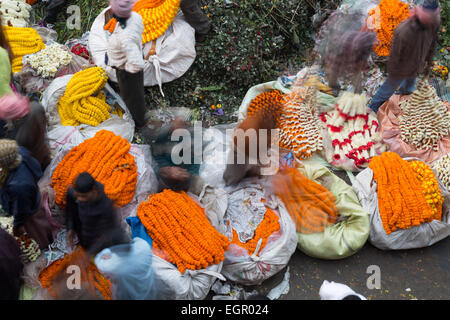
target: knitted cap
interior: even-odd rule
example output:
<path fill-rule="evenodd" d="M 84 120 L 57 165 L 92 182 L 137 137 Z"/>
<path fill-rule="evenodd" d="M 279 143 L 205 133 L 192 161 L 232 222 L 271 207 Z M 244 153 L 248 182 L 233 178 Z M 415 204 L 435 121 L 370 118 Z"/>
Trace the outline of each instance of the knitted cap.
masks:
<path fill-rule="evenodd" d="M 434 0 L 424 0 L 421 6 L 425 9 L 432 10 L 436 10 L 439 6 L 438 1 Z"/>
<path fill-rule="evenodd" d="M 16 168 L 21 164 L 22 158 L 19 152 L 19 146 L 15 140 L 5 139 L 0 139 L 0 167 L 7 170 L 11 170 Z"/>
<path fill-rule="evenodd" d="M 5 120 L 16 120 L 21 118 L 30 112 L 31 109 L 29 100 L 25 97 L 20 95 L 14 94 L 8 94 L 0 98 L 0 119 Z"/>

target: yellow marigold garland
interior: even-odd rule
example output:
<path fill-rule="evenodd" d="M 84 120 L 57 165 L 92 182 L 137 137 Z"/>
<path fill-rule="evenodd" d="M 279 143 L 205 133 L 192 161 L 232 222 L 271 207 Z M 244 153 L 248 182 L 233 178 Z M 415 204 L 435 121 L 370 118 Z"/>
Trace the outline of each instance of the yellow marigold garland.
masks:
<path fill-rule="evenodd" d="M 23 66 L 23 56 L 35 53 L 46 47 L 42 39 L 36 30 L 32 28 L 21 28 L 17 27 L 3 26 L 3 31 L 6 38 L 11 48 L 13 55 L 13 60 L 11 64 L 13 73 L 20 72 Z"/>
<path fill-rule="evenodd" d="M 213 264 L 217 264 L 224 260 L 224 254 L 228 247 L 230 242 L 228 238 L 219 233 L 210 223 L 203 209 L 192 199 L 184 192 L 177 192 L 167 189 L 162 192 L 157 194 L 151 195 L 143 202 L 138 206 L 137 215 L 146 229 L 153 241 L 153 249 L 154 253 L 166 260 L 176 265 L 180 272 L 184 273 L 186 269 L 194 270 L 203 269 Z"/>
<path fill-rule="evenodd" d="M 95 126 L 110 118 L 111 107 L 106 102 L 106 96 L 101 91 L 104 87 L 108 78 L 105 71 L 100 67 L 93 67 L 80 71 L 73 75 L 66 87 L 65 93 L 60 99 L 58 103 L 58 109 L 62 125 L 71 126 L 77 126 L 82 123 Z"/>
<path fill-rule="evenodd" d="M 62 159 L 53 172 L 51 185 L 56 192 L 56 202 L 61 208 L 65 208 L 65 198 L 67 190 L 73 183 L 78 175 L 83 172 L 88 172 L 99 182 L 103 184 L 106 195 L 117 205 L 121 207 L 127 204 L 133 199 L 137 181 L 137 168 L 134 157 L 129 152 L 131 145 L 128 141 L 110 131 L 105 130 L 101 130 L 92 138 L 86 140 L 79 145 L 75 147 Z"/>
<path fill-rule="evenodd" d="M 390 52 L 395 29 L 402 21 L 408 18 L 409 12 L 408 4 L 397 0 L 381 0 L 377 8 L 373 9 L 369 12 L 369 17 L 373 16 L 380 24 L 380 28 L 375 29 L 379 43 L 375 45 L 373 50 L 380 56 L 389 56 Z M 379 19 L 375 16 L 380 13 Z"/>

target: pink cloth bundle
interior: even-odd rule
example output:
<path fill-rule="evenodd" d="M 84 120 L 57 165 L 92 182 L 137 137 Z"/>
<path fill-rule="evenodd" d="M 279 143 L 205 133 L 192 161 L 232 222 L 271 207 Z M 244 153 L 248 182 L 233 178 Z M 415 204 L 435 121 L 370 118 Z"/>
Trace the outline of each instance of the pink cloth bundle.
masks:
<path fill-rule="evenodd" d="M 31 111 L 30 104 L 29 100 L 25 97 L 21 95 L 17 94 L 8 94 L 0 98 L 0 119 L 5 120 L 16 120 L 21 118 L 27 114 Z"/>
<path fill-rule="evenodd" d="M 129 18 L 131 14 L 131 12 L 136 1 L 137 0 L 110 0 L 110 4 L 112 12 L 117 16 L 120 18 Z"/>

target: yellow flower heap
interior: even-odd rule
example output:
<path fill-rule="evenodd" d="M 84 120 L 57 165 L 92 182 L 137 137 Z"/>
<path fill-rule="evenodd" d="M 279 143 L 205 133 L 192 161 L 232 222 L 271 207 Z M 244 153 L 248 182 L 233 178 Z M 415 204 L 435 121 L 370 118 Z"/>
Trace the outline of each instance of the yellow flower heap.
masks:
<path fill-rule="evenodd" d="M 105 71 L 100 67 L 92 67 L 78 72 L 72 76 L 66 87 L 64 95 L 60 99 L 58 103 L 58 109 L 62 125 L 69 126 L 77 126 L 83 123 L 88 125 L 95 126 L 110 118 L 111 107 L 106 102 L 106 95 L 101 91 L 104 87 L 108 79 Z"/>
<path fill-rule="evenodd" d="M 138 0 L 133 7 L 133 11 L 137 12 L 142 17 L 144 26 L 143 39 L 144 44 L 160 37 L 172 23 L 179 10 L 180 4 L 180 0 Z"/>
<path fill-rule="evenodd" d="M 12 69 L 13 73 L 20 72 L 23 66 L 22 61 L 24 56 L 35 53 L 46 47 L 42 39 L 36 30 L 32 28 L 12 27 L 6 26 L 2 26 L 4 35 L 10 46 L 13 54 Z"/>

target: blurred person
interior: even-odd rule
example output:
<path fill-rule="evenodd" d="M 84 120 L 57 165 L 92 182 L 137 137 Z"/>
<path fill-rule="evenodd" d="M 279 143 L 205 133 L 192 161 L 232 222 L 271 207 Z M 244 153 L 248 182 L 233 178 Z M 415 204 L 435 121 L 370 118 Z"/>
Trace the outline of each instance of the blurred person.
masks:
<path fill-rule="evenodd" d="M 50 2 L 46 8 L 46 15 L 43 22 L 46 23 L 50 24 L 54 24 L 56 23 L 58 14 L 64 5 L 66 1 L 64 0 L 50 0 Z"/>
<path fill-rule="evenodd" d="M 19 146 L 16 141 L 7 139 L 0 139 L 0 203 L 4 211 L 14 217 L 13 232 L 15 236 L 20 236 L 26 233 L 39 244 L 40 249 L 46 248 L 52 241 L 52 231 L 45 212 L 41 202 L 41 196 L 38 183 L 43 174 L 40 164 L 36 159 L 32 157 L 31 153 L 27 148 Z"/>
<path fill-rule="evenodd" d="M 200 0 L 181 0 L 180 4 L 180 8 L 186 20 L 190 25 L 191 27 L 195 29 L 195 35 L 196 41 L 200 43 L 204 41 L 211 28 L 211 25 L 209 19 L 201 9 Z"/>
<path fill-rule="evenodd" d="M 331 49 L 329 48 L 322 60 L 323 67 L 326 73 L 329 83 L 334 95 L 338 94 L 340 87 L 338 82 L 340 78 L 349 77 L 356 93 L 360 94 L 362 91 L 363 71 L 368 68 L 367 61 L 369 57 L 376 39 L 376 34 L 372 32 L 360 31 L 347 31 L 338 39 L 339 45 L 335 48 Z"/>
<path fill-rule="evenodd" d="M 437 0 L 426 0 L 411 11 L 410 17 L 401 23 L 394 32 L 394 36 L 391 50 L 387 66 L 388 77 L 375 94 L 369 106 L 373 110 L 377 112 L 380 106 L 386 102 L 398 90 L 399 95 L 409 95 L 414 91 L 416 78 L 419 74 L 424 73 L 427 77 L 432 66 L 432 58 L 435 52 L 436 44 L 439 36 L 440 22 L 440 8 Z"/>
<path fill-rule="evenodd" d="M 104 249 L 112 246 L 130 242 L 127 236 L 121 225 L 120 214 L 112 202 L 105 193 L 103 184 L 96 181 L 89 173 L 85 172 L 79 175 L 76 179 L 73 187 L 69 188 L 66 195 L 66 214 L 67 246 L 72 247 L 75 243 L 75 236 L 77 236 L 80 245 L 89 254 L 94 255 Z"/>
<path fill-rule="evenodd" d="M 21 278 L 24 266 L 21 257 L 21 251 L 17 241 L 9 234 L 4 230 L 0 228 L 0 300 L 19 300 L 20 289 L 22 284 L 22 278 Z"/>

